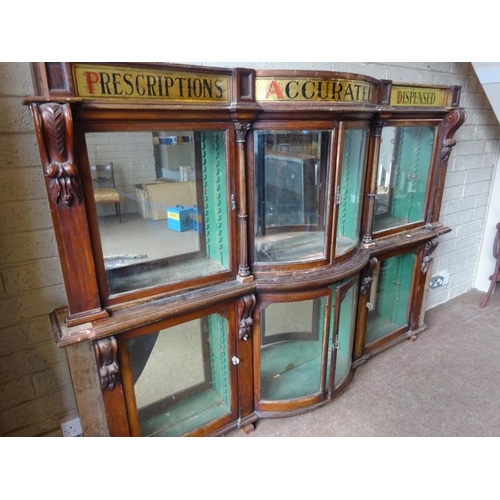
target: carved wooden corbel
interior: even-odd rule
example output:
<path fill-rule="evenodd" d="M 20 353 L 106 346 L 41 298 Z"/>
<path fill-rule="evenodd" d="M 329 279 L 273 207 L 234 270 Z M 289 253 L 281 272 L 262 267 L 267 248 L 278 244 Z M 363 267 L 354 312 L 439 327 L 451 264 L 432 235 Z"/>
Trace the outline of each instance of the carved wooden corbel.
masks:
<path fill-rule="evenodd" d="M 443 142 L 443 146 L 441 152 L 441 162 L 447 163 L 449 159 L 452 149 L 456 144 L 457 140 L 451 139 L 460 126 L 464 123 L 466 116 L 465 111 L 461 109 L 457 109 L 448 113 L 445 118 L 444 122 L 445 128 L 445 136 Z"/>
<path fill-rule="evenodd" d="M 41 158 L 45 175 L 49 180 L 49 191 L 52 201 L 56 204 L 61 203 L 69 208 L 74 201 L 81 202 L 82 195 L 77 168 L 74 161 L 73 138 L 73 123 L 69 104 L 46 103 L 44 104 L 33 104 L 32 107 Z"/>
<path fill-rule="evenodd" d="M 360 295 L 367 295 L 370 290 L 371 285 L 373 281 L 373 273 L 378 263 L 378 259 L 374 257 L 370 259 L 369 264 L 365 271 L 362 273 L 362 277 L 360 285 Z"/>
<path fill-rule="evenodd" d="M 360 291 L 360 295 L 366 295 L 368 292 L 370 288 L 371 282 L 372 284 L 373 278 L 370 276 L 365 276 L 361 281 Z"/>
<path fill-rule="evenodd" d="M 425 244 L 424 251 L 423 262 L 422 260 L 421 270 L 423 274 L 426 274 L 433 259 L 432 254 L 438 245 L 438 241 L 435 237 L 435 239 L 429 241 Z"/>
<path fill-rule="evenodd" d="M 108 337 L 94 342 L 94 349 L 97 361 L 99 372 L 101 388 L 103 391 L 108 390 L 113 390 L 120 381 L 120 370 L 118 362 L 118 345 L 115 337 Z"/>
<path fill-rule="evenodd" d="M 238 310 L 239 332 L 239 340 L 248 340 L 250 336 L 252 325 L 253 327 L 253 317 L 252 317 L 256 302 L 256 298 L 254 294 L 250 294 L 243 297 L 238 300 Z"/>

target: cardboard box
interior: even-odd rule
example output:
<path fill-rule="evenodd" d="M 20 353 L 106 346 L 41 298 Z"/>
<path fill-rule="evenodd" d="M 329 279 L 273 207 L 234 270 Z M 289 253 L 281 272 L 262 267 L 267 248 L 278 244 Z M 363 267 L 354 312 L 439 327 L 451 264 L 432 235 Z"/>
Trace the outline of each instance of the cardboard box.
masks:
<path fill-rule="evenodd" d="M 135 185 L 136 191 L 136 203 L 137 211 L 144 219 L 148 219 L 151 217 L 149 200 L 147 193 L 142 184 Z"/>
<path fill-rule="evenodd" d="M 169 207 L 167 210 L 167 228 L 175 231 L 182 232 L 187 231 L 193 229 L 193 216 L 196 212 L 193 207 L 186 207 L 179 205 L 175 207 Z"/>
<path fill-rule="evenodd" d="M 155 221 L 167 219 L 167 208 L 179 205 L 190 207 L 197 204 L 196 189 L 196 182 L 174 182 L 166 180 L 159 180 L 153 183 L 136 185 L 138 211 L 144 218 L 148 218 Z"/>

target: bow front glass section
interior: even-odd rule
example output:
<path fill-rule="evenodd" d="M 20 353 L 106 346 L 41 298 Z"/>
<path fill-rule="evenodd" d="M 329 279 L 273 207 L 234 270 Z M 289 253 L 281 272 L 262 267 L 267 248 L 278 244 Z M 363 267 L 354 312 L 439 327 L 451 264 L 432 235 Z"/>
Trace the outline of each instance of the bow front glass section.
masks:
<path fill-rule="evenodd" d="M 257 262 L 269 263 L 300 262 L 317 260 L 325 257 L 326 180 L 328 175 L 329 163 L 328 157 L 330 137 L 330 132 L 305 130 L 301 131 L 255 131 L 255 140 L 255 254 Z"/>

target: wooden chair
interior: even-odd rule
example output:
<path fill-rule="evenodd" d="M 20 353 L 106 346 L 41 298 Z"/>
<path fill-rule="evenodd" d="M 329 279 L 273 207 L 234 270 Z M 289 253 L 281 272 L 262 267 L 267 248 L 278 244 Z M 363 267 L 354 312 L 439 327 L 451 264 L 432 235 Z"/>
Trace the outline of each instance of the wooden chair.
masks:
<path fill-rule="evenodd" d="M 495 289 L 497 283 L 500 282 L 500 223 L 496 224 L 497 233 L 494 240 L 493 249 L 493 256 L 496 260 L 493 274 L 490 277 L 491 282 L 489 288 L 480 305 L 480 308 L 484 308 L 487 304 L 491 296 Z"/>
<path fill-rule="evenodd" d="M 113 163 L 111 162 L 105 165 L 91 165 L 91 172 L 94 188 L 94 196 L 96 205 L 101 204 L 114 203 L 116 214 L 120 223 L 122 222 L 120 194 L 116 189 L 114 176 Z"/>

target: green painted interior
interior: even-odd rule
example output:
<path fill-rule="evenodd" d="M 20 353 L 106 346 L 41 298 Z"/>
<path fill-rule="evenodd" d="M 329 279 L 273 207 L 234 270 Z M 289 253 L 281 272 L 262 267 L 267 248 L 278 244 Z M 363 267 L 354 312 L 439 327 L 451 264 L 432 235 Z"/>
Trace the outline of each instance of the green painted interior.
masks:
<path fill-rule="evenodd" d="M 197 428 L 225 415 L 230 414 L 231 410 L 230 406 L 222 399 L 220 394 L 215 389 L 208 389 L 188 399 L 182 401 L 170 407 L 168 412 L 158 414 L 147 421 L 141 423 L 141 432 L 143 436 L 168 437 L 174 437 L 181 436 L 192 431 Z"/>
<path fill-rule="evenodd" d="M 226 160 L 225 136 L 223 131 L 206 131 L 200 133 L 204 209 L 204 224 L 206 251 L 210 258 L 221 263 L 225 269 L 229 267 L 228 228 L 227 195 Z"/>
<path fill-rule="evenodd" d="M 339 212 L 337 226 L 337 254 L 342 253 L 357 245 L 359 239 L 361 198 L 363 171 L 368 133 L 366 129 L 347 129 L 344 134 L 344 144 L 341 167 L 340 193 L 341 201 L 339 208 Z"/>
<path fill-rule="evenodd" d="M 355 309 L 356 297 L 355 288 L 353 285 L 346 294 L 341 304 L 341 308 L 339 322 L 339 345 L 336 357 L 336 365 L 334 383 L 336 388 L 343 380 L 348 373 L 351 367 L 353 343 L 354 339 L 355 317 Z"/>
<path fill-rule="evenodd" d="M 425 200 L 429 172 L 434 144 L 435 128 L 427 126 L 423 127 L 407 126 L 405 127 L 396 127 L 393 148 L 393 162 L 391 170 L 390 194 L 386 201 L 388 211 L 375 215 L 374 230 L 376 231 L 399 226 L 405 224 L 419 221 L 424 219 Z M 386 169 L 390 168 L 386 164 Z"/>
<path fill-rule="evenodd" d="M 228 336 L 227 329 L 227 320 L 218 314 L 212 314 L 207 317 L 208 331 L 208 339 L 210 358 L 211 379 L 212 387 L 221 397 L 225 404 L 229 406 L 231 398 L 229 380 L 228 351 L 227 340 Z"/>
<path fill-rule="evenodd" d="M 338 348 L 336 352 L 336 364 L 334 382 L 334 387 L 337 387 L 348 373 L 351 367 L 354 336 L 356 295 L 354 285 L 347 292 L 342 301 L 339 318 L 338 339 Z M 329 329 L 328 358 L 326 381 L 329 381 L 330 377 L 331 363 L 331 358 L 333 350 L 335 323 L 334 325 L 335 310 L 338 305 L 335 300 L 337 288 L 344 284 L 341 282 L 331 287 L 332 293 L 332 302 L 331 321 Z"/>
<path fill-rule="evenodd" d="M 261 354 L 261 365 L 260 386 L 261 400 L 268 401 L 281 401 L 305 397 L 319 392 L 320 386 L 321 359 L 322 345 L 320 341 L 287 341 L 273 344 L 263 348 Z"/>
<path fill-rule="evenodd" d="M 413 252 L 404 254 L 386 259 L 381 261 L 378 276 L 378 283 L 375 298 L 374 309 L 369 312 L 365 344 L 369 344 L 392 333 L 396 330 L 408 324 L 408 310 L 413 272 L 416 256 Z"/>
<path fill-rule="evenodd" d="M 261 328 L 260 391 L 261 400 L 278 401 L 300 398 L 316 394 L 320 391 L 320 381 L 326 297 L 322 297 L 317 299 L 297 302 L 271 304 L 267 307 L 264 317 L 264 328 Z M 271 332 L 275 341 L 271 344 L 266 344 L 266 339 Z"/>

